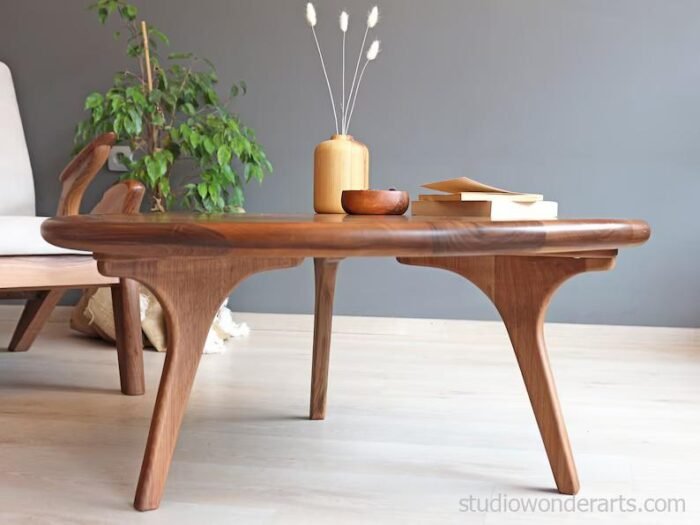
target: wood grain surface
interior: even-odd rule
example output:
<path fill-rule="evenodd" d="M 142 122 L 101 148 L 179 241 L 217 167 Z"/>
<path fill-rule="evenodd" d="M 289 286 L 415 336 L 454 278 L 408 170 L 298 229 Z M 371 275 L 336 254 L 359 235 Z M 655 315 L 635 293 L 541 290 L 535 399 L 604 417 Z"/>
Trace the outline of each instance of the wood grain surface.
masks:
<path fill-rule="evenodd" d="M 121 256 L 220 255 L 231 252 L 241 255 L 315 257 L 379 256 L 482 255 L 530 253 L 547 253 L 612 249 L 644 243 L 650 236 L 650 226 L 643 221 L 598 219 L 580 220 L 493 222 L 457 218 L 423 217 L 380 217 L 333 215 L 297 216 L 269 215 L 231 215 L 149 214 L 139 215 L 61 217 L 48 220 L 42 225 L 42 233 L 48 241 L 59 246 Z"/>
<path fill-rule="evenodd" d="M 157 297 L 164 311 L 168 346 L 134 503 L 136 509 L 143 511 L 156 509 L 160 503 L 185 410 L 205 342 L 211 328 L 212 322 L 223 301 L 239 283 L 255 273 L 297 266 L 302 260 L 291 258 L 252 259 L 241 258 L 231 262 L 223 258 L 215 259 L 195 258 L 185 261 L 170 258 L 140 261 L 116 260 L 98 262 L 102 273 L 138 280 L 150 288 Z M 142 366 L 139 355 L 132 360 L 132 364 L 137 361 Z"/>
<path fill-rule="evenodd" d="M 640 244 L 650 237 L 650 227 L 643 221 L 611 220 L 580 220 L 495 222 L 458 218 L 415 217 L 228 215 L 167 215 L 62 217 L 46 221 L 41 230 L 47 240 L 60 246 L 94 251 L 103 275 L 138 280 L 153 290 L 164 308 L 169 336 L 167 354 L 134 504 L 138 510 L 153 510 L 159 506 L 189 395 L 210 324 L 221 302 L 240 281 L 255 273 L 299 265 L 304 257 L 315 257 L 316 303 L 311 392 L 311 419 L 324 419 L 326 411 L 334 291 L 339 259 L 357 256 L 395 256 L 404 264 L 433 267 L 457 272 L 477 285 L 493 301 L 507 327 L 559 492 L 577 494 L 579 482 L 551 371 L 542 330 L 547 305 L 558 286 L 570 277 L 583 272 L 612 269 L 619 248 Z"/>
<path fill-rule="evenodd" d="M 310 420 L 325 420 L 326 410 L 331 341 L 332 331 L 333 306 L 335 291 L 336 276 L 340 259 L 324 259 L 318 258 L 314 260 L 315 278 L 315 304 L 313 350 L 311 391 L 310 400 Z"/>
<path fill-rule="evenodd" d="M 409 265 L 439 268 L 459 274 L 472 282 L 487 295 L 499 312 L 509 334 L 559 492 L 572 495 L 579 492 L 579 481 L 549 362 L 543 331 L 546 312 L 553 295 L 560 285 L 575 275 L 591 271 L 604 271 L 612 269 L 616 258 L 527 257 L 523 256 L 493 256 L 489 257 L 456 257 L 400 258 L 399 262 Z"/>
<path fill-rule="evenodd" d="M 64 294 L 66 290 L 59 288 L 47 290 L 42 290 L 37 293 L 37 297 L 28 300 L 9 344 L 8 351 L 13 352 L 24 352 L 28 351 L 39 332 L 47 320 L 53 310 Z"/>

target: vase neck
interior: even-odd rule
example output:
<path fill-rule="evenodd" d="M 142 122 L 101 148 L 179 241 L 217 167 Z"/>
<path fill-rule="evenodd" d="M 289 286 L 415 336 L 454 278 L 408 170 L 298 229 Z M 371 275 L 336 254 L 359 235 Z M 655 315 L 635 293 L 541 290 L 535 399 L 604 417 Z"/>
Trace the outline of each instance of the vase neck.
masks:
<path fill-rule="evenodd" d="M 349 135 L 339 134 L 336 134 L 332 135 L 331 140 L 337 140 L 352 141 L 354 140 L 353 136 Z"/>

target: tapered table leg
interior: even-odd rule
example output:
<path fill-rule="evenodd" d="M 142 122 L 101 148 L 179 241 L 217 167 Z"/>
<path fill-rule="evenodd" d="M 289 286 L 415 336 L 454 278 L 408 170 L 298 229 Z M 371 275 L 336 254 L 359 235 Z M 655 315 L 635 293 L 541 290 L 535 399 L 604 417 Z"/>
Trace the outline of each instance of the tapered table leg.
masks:
<path fill-rule="evenodd" d="M 141 327 L 139 295 L 139 286 L 137 282 L 129 279 L 120 279 L 118 284 L 111 287 L 114 316 L 117 353 L 122 394 L 136 396 L 145 394 L 145 386 L 143 356 L 143 343 Z"/>
<path fill-rule="evenodd" d="M 294 258 L 220 258 L 215 259 L 199 258 L 168 258 L 156 260 L 103 260 L 99 262 L 100 271 L 106 275 L 132 278 L 149 287 L 157 297 L 164 311 L 168 337 L 168 347 L 134 503 L 135 508 L 142 511 L 153 510 L 159 507 L 188 400 L 202 352 L 213 319 L 220 306 L 236 285 L 249 276 L 264 271 L 297 266 L 303 260 Z"/>
<path fill-rule="evenodd" d="M 314 260 L 315 276 L 315 308 L 314 329 L 312 374 L 310 404 L 310 420 L 325 420 L 326 413 L 327 395 L 332 325 L 334 295 L 337 271 L 341 259 L 326 259 L 318 258 Z"/>
<path fill-rule="evenodd" d="M 611 269 L 614 264 L 614 257 L 604 258 L 543 257 L 495 256 L 491 257 L 401 258 L 399 262 L 410 265 L 440 268 L 457 273 L 473 282 L 488 296 L 497 308 L 507 328 L 535 416 L 558 490 L 564 494 L 576 494 L 579 490 L 579 481 L 549 362 L 543 334 L 545 313 L 553 294 L 562 283 L 574 275 L 589 271 L 601 271 Z"/>

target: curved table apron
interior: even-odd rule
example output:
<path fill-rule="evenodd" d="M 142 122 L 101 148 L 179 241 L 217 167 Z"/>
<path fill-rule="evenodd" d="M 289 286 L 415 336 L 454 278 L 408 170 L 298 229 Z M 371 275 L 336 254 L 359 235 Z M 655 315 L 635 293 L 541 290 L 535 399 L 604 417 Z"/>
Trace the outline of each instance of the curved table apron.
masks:
<path fill-rule="evenodd" d="M 402 264 L 443 269 L 462 275 L 483 291 L 497 308 L 507 328 L 538 425 L 557 488 L 563 494 L 577 494 L 579 482 L 548 359 L 543 336 L 544 314 L 554 292 L 565 280 L 582 272 L 612 270 L 619 248 L 641 244 L 651 236 L 649 226 L 642 221 L 583 220 L 492 222 L 464 218 L 311 216 L 234 215 L 206 216 L 168 214 L 131 216 L 80 216 L 49 219 L 41 230 L 47 241 L 62 247 L 93 252 L 103 275 L 135 279 L 151 289 L 164 307 L 168 333 L 168 347 L 134 504 L 138 510 L 153 510 L 159 506 L 191 388 L 211 322 L 223 301 L 240 282 L 256 273 L 298 266 L 307 257 L 314 258 L 316 294 L 310 416 L 313 420 L 325 419 L 334 290 L 339 261 L 349 257 L 397 257 Z M 130 363 L 142 370 L 126 372 L 143 374 L 142 362 Z"/>

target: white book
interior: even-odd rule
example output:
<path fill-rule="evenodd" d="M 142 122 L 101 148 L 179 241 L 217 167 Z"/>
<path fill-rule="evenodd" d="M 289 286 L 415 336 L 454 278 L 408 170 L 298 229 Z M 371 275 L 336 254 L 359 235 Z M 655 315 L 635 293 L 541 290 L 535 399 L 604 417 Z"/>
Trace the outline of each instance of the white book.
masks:
<path fill-rule="evenodd" d="M 496 221 L 503 220 L 555 220 L 558 216 L 558 203 L 553 201 L 519 202 L 505 200 L 483 201 L 433 201 L 421 200 L 412 202 L 412 216 L 454 216 L 469 217 Z"/>

